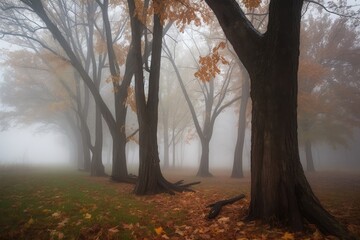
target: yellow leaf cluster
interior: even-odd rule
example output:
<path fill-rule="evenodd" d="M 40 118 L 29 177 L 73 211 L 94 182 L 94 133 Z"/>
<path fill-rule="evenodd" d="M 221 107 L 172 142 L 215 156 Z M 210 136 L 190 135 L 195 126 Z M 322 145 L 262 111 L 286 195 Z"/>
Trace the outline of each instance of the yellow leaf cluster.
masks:
<path fill-rule="evenodd" d="M 200 56 L 199 62 L 200 66 L 200 67 L 197 72 L 195 72 L 194 76 L 202 81 L 207 82 L 216 77 L 220 72 L 218 65 L 219 62 L 223 64 L 229 64 L 227 60 L 222 56 L 220 55 L 219 50 L 225 48 L 226 44 L 225 42 L 220 42 L 217 46 L 213 48 L 211 53 L 209 55 L 202 57 Z"/>

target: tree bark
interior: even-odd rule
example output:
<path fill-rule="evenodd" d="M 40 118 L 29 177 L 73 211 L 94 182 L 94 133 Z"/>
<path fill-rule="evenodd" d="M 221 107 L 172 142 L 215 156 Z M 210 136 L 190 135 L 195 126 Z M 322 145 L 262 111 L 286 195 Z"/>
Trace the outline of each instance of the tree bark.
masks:
<path fill-rule="evenodd" d="M 343 239 L 352 239 L 351 235 L 322 206 L 313 193 L 307 181 L 299 159 L 297 131 L 297 76 L 299 56 L 299 41 L 302 0 L 271 0 L 269 8 L 269 18 L 267 32 L 262 35 L 254 30 L 235 0 L 224 0 L 220 2 L 215 0 L 205 0 L 215 13 L 227 37 L 232 44 L 238 56 L 248 70 L 251 79 L 252 117 L 251 162 L 251 200 L 248 219 L 259 219 L 265 222 L 279 223 L 289 227 L 294 230 L 303 230 L 304 218 L 316 225 L 323 233 L 335 235 Z"/>
<path fill-rule="evenodd" d="M 305 140 L 305 151 L 307 167 L 307 172 L 315 172 L 313 157 L 312 152 L 312 145 L 310 140 Z"/>
<path fill-rule="evenodd" d="M 102 162 L 102 157 L 103 141 L 102 120 L 101 113 L 97 107 L 96 112 L 96 123 L 95 130 L 95 143 L 94 145 L 92 158 L 91 165 L 91 176 L 106 176 L 104 166 Z"/>
<path fill-rule="evenodd" d="M 133 74 L 133 66 L 134 62 L 133 55 L 133 46 L 130 47 L 126 61 L 124 77 L 120 85 L 120 70 L 116 55 L 114 50 L 110 22 L 108 14 L 108 9 L 109 1 L 105 0 L 103 2 L 97 1 L 102 10 L 108 53 L 109 65 L 111 75 L 113 79 L 115 106 L 116 135 L 113 139 L 113 154 L 112 175 L 112 179 L 118 181 L 132 181 L 132 179 L 126 180 L 128 176 L 126 157 L 126 133 L 125 129 L 126 123 L 127 107 L 125 103 L 128 94 L 127 90 L 130 84 Z"/>
<path fill-rule="evenodd" d="M 198 171 L 196 175 L 202 177 L 210 177 L 214 176 L 210 173 L 209 168 L 209 149 L 210 139 L 202 138 L 201 141 L 202 150 L 201 154 L 200 163 Z"/>
<path fill-rule="evenodd" d="M 91 157 L 89 145 L 88 146 L 89 140 L 87 135 L 84 130 L 82 126 L 81 134 L 82 140 L 83 159 L 83 166 L 82 166 L 84 171 L 89 172 L 90 172 L 91 164 Z"/>
<path fill-rule="evenodd" d="M 231 177 L 234 178 L 241 178 L 244 176 L 243 171 L 243 153 L 245 137 L 246 123 L 246 111 L 249 98 L 250 88 L 250 80 L 248 76 L 243 78 L 242 93 L 241 98 L 241 102 L 239 114 L 238 127 L 238 131 L 237 140 L 235 148 L 233 167 Z"/>
<path fill-rule="evenodd" d="M 135 91 L 137 106 L 137 113 L 139 125 L 139 159 L 140 163 L 138 180 L 134 190 L 135 194 L 140 195 L 146 195 L 164 192 L 173 193 L 173 191 L 186 191 L 187 187 L 194 184 L 194 183 L 181 186 L 180 184 L 171 184 L 163 177 L 160 168 L 160 162 L 158 150 L 157 135 L 159 92 L 159 84 L 163 28 L 158 15 L 154 13 L 154 22 L 151 61 L 147 101 L 145 96 L 143 66 L 143 62 L 141 54 L 141 38 L 142 26 L 139 20 L 135 14 L 135 4 L 134 0 L 128 0 L 131 24 L 132 36 L 132 40 L 134 48 L 135 66 Z"/>
<path fill-rule="evenodd" d="M 138 112 L 139 128 L 139 157 L 140 161 L 139 170 L 139 177 L 134 192 L 138 195 L 156 194 L 163 191 L 162 187 L 159 183 L 163 177 L 162 176 L 160 168 L 160 162 L 158 150 L 157 135 L 158 111 L 158 100 L 159 82 L 161 58 L 162 32 L 163 29 L 158 16 L 154 15 L 153 43 L 152 48 L 151 63 L 151 67 L 149 79 L 149 89 L 147 102 L 145 99 L 144 92 L 144 85 L 143 80 L 138 77 L 144 75 L 140 72 L 134 73 L 138 76 L 136 83 Z M 139 31 L 139 25 L 133 29 Z M 135 23 L 138 23 L 138 19 L 133 19 Z M 142 66 L 142 61 L 137 63 Z M 140 44 L 136 50 L 140 50 Z M 142 53 L 138 51 L 138 57 Z M 140 37 L 136 35 L 132 37 Z"/>
<path fill-rule="evenodd" d="M 111 178 L 116 181 L 134 183 L 134 179 L 128 177 L 128 174 L 126 158 L 126 147 L 127 139 L 125 129 L 127 108 L 123 106 L 123 102 L 119 102 L 120 100 L 118 99 L 119 95 L 115 95 L 115 99 L 117 99 L 119 103 L 115 106 L 116 108 L 116 117 L 117 135 L 113 139 L 113 145 L 112 149 L 113 151 L 112 167 L 112 171 Z M 120 104 L 122 106 L 116 106 Z"/>

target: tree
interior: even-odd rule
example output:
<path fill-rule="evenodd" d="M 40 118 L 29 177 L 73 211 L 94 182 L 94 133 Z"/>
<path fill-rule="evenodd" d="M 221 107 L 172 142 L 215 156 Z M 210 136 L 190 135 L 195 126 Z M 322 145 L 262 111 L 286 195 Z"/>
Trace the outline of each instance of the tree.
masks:
<path fill-rule="evenodd" d="M 189 112 L 181 90 L 175 81 L 173 81 L 172 76 L 173 72 L 170 65 L 164 65 L 168 63 L 163 61 L 162 73 L 160 81 L 160 89 L 163 89 L 160 93 L 159 100 L 160 100 L 159 105 L 159 126 L 162 126 L 164 155 L 163 164 L 164 169 L 170 167 L 169 147 L 170 148 L 172 144 L 172 167 L 175 167 L 176 153 L 176 145 L 182 140 L 181 136 L 186 128 L 190 127 L 191 121 L 191 117 Z"/>
<path fill-rule="evenodd" d="M 339 92 L 337 87 L 339 82 L 344 86 L 348 86 L 354 83 L 353 79 L 356 75 L 356 62 L 340 56 L 344 56 L 355 49 L 358 41 L 355 29 L 350 29 L 350 25 L 346 23 L 348 19 L 337 19 L 333 20 L 327 15 L 323 15 L 316 18 L 310 13 L 303 23 L 301 38 L 301 51 L 299 69 L 299 93 L 298 100 L 299 106 L 298 113 L 299 143 L 303 145 L 305 149 L 306 165 L 308 171 L 315 171 L 312 154 L 312 147 L 315 142 L 327 142 L 334 147 L 338 145 L 346 146 L 348 140 L 351 136 L 352 128 L 357 124 L 352 124 L 350 119 L 354 116 L 352 111 L 348 111 L 347 106 L 341 99 L 350 99 L 356 97 L 348 91 Z"/>
<path fill-rule="evenodd" d="M 210 141 L 212 137 L 214 126 L 216 119 L 223 110 L 230 106 L 235 102 L 239 100 L 239 96 L 234 96 L 227 101 L 227 96 L 230 95 L 233 89 L 230 86 L 234 64 L 227 61 L 224 57 L 220 55 L 219 51 L 225 48 L 225 42 L 221 42 L 216 46 L 212 50 L 207 56 L 200 57 L 199 63 L 200 63 L 198 71 L 195 72 L 196 82 L 197 80 L 200 87 L 201 97 L 204 103 L 203 123 L 201 127 L 199 118 L 196 113 L 193 103 L 185 86 L 185 84 L 180 72 L 176 64 L 174 55 L 166 44 L 165 46 L 166 54 L 175 71 L 177 79 L 179 83 L 190 111 L 195 127 L 197 133 L 200 139 L 202 150 L 199 169 L 196 176 L 207 177 L 213 176 L 212 175 L 209 170 L 209 163 Z M 222 81 L 219 79 L 215 79 L 216 75 L 220 74 L 220 69 L 218 68 L 218 64 L 230 65 L 223 77 Z M 215 81 L 221 82 L 218 84 Z M 194 57 L 193 53 L 190 54 Z"/>
<path fill-rule="evenodd" d="M 137 112 L 139 127 L 139 159 L 140 163 L 138 180 L 134 192 L 138 195 L 142 195 L 155 194 L 161 192 L 173 193 L 175 191 L 183 191 L 190 190 L 186 187 L 197 183 L 191 183 L 182 185 L 182 181 L 172 184 L 167 181 L 163 176 L 160 169 L 157 136 L 159 92 L 159 84 L 163 30 L 163 26 L 165 19 L 163 13 L 168 13 L 165 8 L 172 9 L 172 5 L 167 2 L 160 0 L 153 1 L 153 23 L 150 67 L 148 66 L 147 59 L 143 60 L 142 53 L 141 40 L 144 29 L 144 24 L 146 24 L 146 15 L 149 1 L 141 2 L 137 2 L 140 6 L 135 4 L 135 0 L 128 0 L 132 35 L 132 41 L 134 50 L 135 64 L 135 92 L 137 108 Z M 149 72 L 148 80 L 147 95 L 145 92 L 144 75 L 143 64 Z"/>
<path fill-rule="evenodd" d="M 72 42 L 68 40 L 59 28 L 49 16 L 48 12 L 41 1 L 20 1 L 26 5 L 12 7 L 11 5 L 4 10 L 7 10 L 17 8 L 23 11 L 28 11 L 33 12 L 41 19 L 53 36 L 58 42 L 68 57 L 69 61 L 76 70 L 86 86 L 87 86 L 94 98 L 95 102 L 101 113 L 110 130 L 111 135 L 115 141 L 119 138 L 119 134 L 117 130 L 117 126 L 116 121 L 112 115 L 110 110 L 105 103 L 100 94 L 97 87 L 86 68 L 88 64 L 87 60 L 84 65 L 81 59 L 81 55 L 79 55 L 73 50 L 73 46 Z M 112 161 L 118 161 L 123 164 L 114 164 L 113 163 L 114 167 L 119 166 L 122 168 L 120 170 L 116 169 L 118 170 L 114 171 L 122 176 L 114 176 L 114 179 L 128 181 L 127 171 L 126 167 L 121 167 L 126 165 L 125 159 L 115 156 Z"/>
<path fill-rule="evenodd" d="M 249 93 L 250 85 L 250 80 L 247 73 L 243 69 L 242 73 L 241 100 L 238 123 L 238 130 L 237 139 L 235 147 L 233 166 L 231 176 L 233 178 L 242 178 L 243 176 L 243 157 L 242 159 L 243 154 L 245 135 L 246 124 L 247 108 L 250 92 Z"/>
<path fill-rule="evenodd" d="M 47 127 L 47 129 L 54 129 L 65 134 L 71 142 L 71 155 L 73 160 L 78 162 L 78 167 L 83 169 L 84 148 L 89 151 L 87 142 L 83 142 L 81 132 L 78 125 L 77 116 L 73 114 L 77 109 L 75 101 L 66 90 L 62 84 L 65 84 L 70 89 L 75 88 L 74 79 L 71 77 L 72 73 L 72 68 L 66 63 L 56 58 L 50 58 L 40 52 L 35 56 L 33 53 L 26 50 L 21 50 L 10 53 L 5 63 L 10 69 L 6 72 L 4 81 L 1 85 L 1 101 L 8 110 L 3 110 L 1 123 L 8 122 L 12 125 L 16 125 L 41 124 L 39 128 Z M 54 71 L 51 66 L 61 69 L 61 71 Z M 41 61 L 44 57 L 45 61 Z"/>
<path fill-rule="evenodd" d="M 266 32 L 262 34 L 255 30 L 236 1 L 232 0 L 219 1 L 213 0 L 205 0 L 214 12 L 226 36 L 233 46 L 236 53 L 249 73 L 251 81 L 252 119 L 251 160 L 251 200 L 248 219 L 258 219 L 268 222 L 276 221 L 288 226 L 295 230 L 303 230 L 304 218 L 317 225 L 322 232 L 335 235 L 345 239 L 350 239 L 351 237 L 344 227 L 339 224 L 322 206 L 312 191 L 310 186 L 305 177 L 299 158 L 297 132 L 297 75 L 299 59 L 299 47 L 302 0 L 286 0 L 270 1 L 268 23 Z"/>
<path fill-rule="evenodd" d="M 243 157 L 245 137 L 246 124 L 248 116 L 247 112 L 249 111 L 248 105 L 250 98 L 250 81 L 249 76 L 246 70 L 240 61 L 237 63 L 240 67 L 242 79 L 241 90 L 241 99 L 239 112 L 238 127 L 237 141 L 236 141 L 233 166 L 231 176 L 233 178 L 243 178 Z M 268 6 L 266 3 L 264 6 L 260 6 L 256 9 L 250 9 L 250 20 L 253 25 L 256 29 L 260 31 L 264 31 L 265 23 L 266 25 L 267 15 L 266 13 Z M 236 52 L 230 51 L 232 55 L 236 58 Z"/>

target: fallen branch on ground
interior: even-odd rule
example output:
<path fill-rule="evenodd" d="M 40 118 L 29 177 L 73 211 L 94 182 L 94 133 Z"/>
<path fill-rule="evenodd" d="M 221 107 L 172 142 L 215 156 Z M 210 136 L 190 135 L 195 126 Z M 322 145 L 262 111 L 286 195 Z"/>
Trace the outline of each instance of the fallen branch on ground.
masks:
<path fill-rule="evenodd" d="M 243 199 L 241 198 L 245 198 L 245 195 L 243 194 L 241 194 L 237 196 L 229 199 L 219 201 L 209 205 L 206 207 L 211 207 L 210 211 L 207 217 L 208 219 L 212 219 L 219 215 L 220 212 L 222 207 L 228 204 L 231 204 L 237 201 Z"/>

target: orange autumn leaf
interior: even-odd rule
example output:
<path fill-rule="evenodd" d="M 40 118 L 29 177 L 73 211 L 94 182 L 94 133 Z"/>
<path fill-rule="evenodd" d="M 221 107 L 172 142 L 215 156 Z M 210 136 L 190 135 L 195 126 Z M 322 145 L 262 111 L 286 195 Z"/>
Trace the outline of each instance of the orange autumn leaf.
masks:
<path fill-rule="evenodd" d="M 221 72 L 218 66 L 219 63 L 224 64 L 229 64 L 229 63 L 224 57 L 220 55 L 219 50 L 223 49 L 227 46 L 225 42 L 220 42 L 218 45 L 213 48 L 211 53 L 209 55 L 202 57 L 201 55 L 199 61 L 200 67 L 197 72 L 195 72 L 194 76 L 202 81 L 207 82 L 216 77 Z"/>

